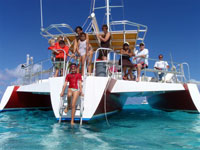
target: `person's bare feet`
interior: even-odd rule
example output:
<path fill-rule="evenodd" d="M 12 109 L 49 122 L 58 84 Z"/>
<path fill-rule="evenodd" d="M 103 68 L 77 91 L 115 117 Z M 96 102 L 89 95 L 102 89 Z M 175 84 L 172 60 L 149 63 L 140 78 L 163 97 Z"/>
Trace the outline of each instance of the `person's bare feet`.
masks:
<path fill-rule="evenodd" d="M 67 113 L 70 108 L 70 106 L 67 106 L 64 110 L 65 113 Z"/>
<path fill-rule="evenodd" d="M 68 112 L 68 108 L 67 106 L 64 110 L 65 114 L 66 113 Z"/>
<path fill-rule="evenodd" d="M 140 80 L 140 78 L 138 78 L 137 77 L 136 82 L 139 82 Z"/>
<path fill-rule="evenodd" d="M 71 126 L 73 126 L 75 124 L 74 121 L 71 121 Z"/>

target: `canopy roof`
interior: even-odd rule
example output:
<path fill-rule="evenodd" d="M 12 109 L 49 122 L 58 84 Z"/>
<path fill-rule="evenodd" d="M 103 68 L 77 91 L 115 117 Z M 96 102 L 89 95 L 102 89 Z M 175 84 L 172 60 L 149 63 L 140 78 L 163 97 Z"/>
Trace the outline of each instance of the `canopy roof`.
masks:
<path fill-rule="evenodd" d="M 137 37 L 137 33 L 138 34 L 136 30 L 131 30 L 127 31 L 115 31 L 111 32 L 111 39 L 110 43 L 111 47 L 109 47 L 115 50 L 120 50 L 122 47 L 124 42 L 129 42 L 131 50 L 132 49 L 136 48 L 135 47 Z M 89 37 L 89 41 L 93 48 L 95 50 L 100 47 L 100 44 L 97 39 L 96 34 L 92 33 L 87 33 Z M 74 40 L 75 38 L 75 35 L 69 35 L 66 37 L 70 40 L 71 44 Z M 102 32 L 99 34 L 103 34 Z"/>

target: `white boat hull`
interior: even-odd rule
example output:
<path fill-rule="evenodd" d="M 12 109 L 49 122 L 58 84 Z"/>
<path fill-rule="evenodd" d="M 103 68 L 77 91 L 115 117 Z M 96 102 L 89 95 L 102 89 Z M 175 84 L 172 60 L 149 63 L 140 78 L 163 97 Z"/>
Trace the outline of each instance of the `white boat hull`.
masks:
<path fill-rule="evenodd" d="M 90 76 L 86 78 L 84 100 L 84 110 L 82 115 L 83 121 L 88 121 L 99 118 L 104 117 L 106 113 L 106 115 L 112 114 L 123 109 L 123 107 L 127 99 L 131 97 L 136 97 L 147 96 L 147 100 L 150 105 L 154 108 L 164 110 L 181 110 L 193 112 L 200 112 L 200 94 L 196 84 L 167 83 L 145 82 L 137 82 L 133 81 L 117 80 L 106 77 L 98 77 Z M 29 109 L 36 109 L 46 108 L 53 109 L 54 114 L 56 119 L 60 118 L 59 110 L 60 104 L 60 95 L 64 81 L 64 77 L 60 77 L 56 78 L 50 78 L 41 82 L 24 86 L 12 86 L 8 87 L 1 101 L 0 106 L 0 111 L 10 110 Z M 81 101 L 79 97 L 77 104 L 77 109 L 75 115 L 75 120 L 80 120 L 80 107 Z M 71 120 L 71 110 L 67 114 L 63 114 L 62 120 Z"/>

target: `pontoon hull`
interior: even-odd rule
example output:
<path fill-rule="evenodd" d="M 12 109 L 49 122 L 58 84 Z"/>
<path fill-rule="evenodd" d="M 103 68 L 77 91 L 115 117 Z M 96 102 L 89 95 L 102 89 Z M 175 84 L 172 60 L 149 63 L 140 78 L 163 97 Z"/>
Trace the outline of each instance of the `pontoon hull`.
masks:
<path fill-rule="evenodd" d="M 85 90 L 84 97 L 84 102 L 83 121 L 88 121 L 93 120 L 99 118 L 105 117 L 105 115 L 109 115 L 122 110 L 124 105 L 128 98 L 132 97 L 136 97 L 147 96 L 148 103 L 154 108 L 157 109 L 172 111 L 175 110 L 182 110 L 192 112 L 200 112 L 200 94 L 198 88 L 196 84 L 182 84 L 146 82 L 139 82 L 119 80 L 111 79 L 107 77 L 95 77 L 89 76 L 86 80 Z M 19 87 L 20 86 L 12 86 L 8 87 L 1 101 L 0 106 L 0 111 L 10 110 L 29 109 L 39 109 L 43 108 L 47 109 L 53 109 L 54 114 L 56 119 L 60 118 L 59 110 L 60 106 L 60 93 L 62 89 L 64 78 L 61 77 L 57 78 L 50 78 L 42 82 Z M 71 110 L 69 113 L 62 116 L 62 120 L 71 120 Z M 80 120 L 80 109 L 76 109 L 75 120 Z M 77 104 L 80 108 L 81 101 L 79 97 Z"/>
<path fill-rule="evenodd" d="M 184 85 L 185 89 L 184 91 L 171 91 L 163 93 L 150 96 L 147 97 L 147 100 L 151 107 L 157 109 L 168 111 L 173 111 L 178 110 L 190 112 L 194 112 L 199 113 L 200 107 L 200 95 L 197 86 L 194 84 L 186 84 Z"/>
<path fill-rule="evenodd" d="M 27 109 L 52 109 L 50 100 L 50 96 L 48 95 L 44 95 L 36 94 L 29 92 L 17 92 L 17 91 L 19 88 L 19 86 L 13 86 L 15 87 L 10 87 L 10 88 L 6 90 L 5 94 L 0 104 L 0 111 L 16 110 Z"/>
<path fill-rule="evenodd" d="M 152 108 L 163 110 L 169 111 L 180 110 L 189 111 L 198 112 L 198 111 L 195 106 L 193 102 L 189 93 L 189 91 L 178 91 L 174 92 L 168 92 L 161 94 L 156 95 L 148 97 L 147 100 L 149 104 Z"/>

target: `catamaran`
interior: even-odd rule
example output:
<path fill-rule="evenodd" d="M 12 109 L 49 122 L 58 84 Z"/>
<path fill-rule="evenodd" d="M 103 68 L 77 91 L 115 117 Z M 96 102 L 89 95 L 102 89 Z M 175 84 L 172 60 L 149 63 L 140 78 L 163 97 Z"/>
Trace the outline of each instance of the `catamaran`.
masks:
<path fill-rule="evenodd" d="M 124 42 L 129 42 L 132 50 L 136 49 L 139 45 L 139 43 L 144 42 L 147 31 L 147 26 L 126 20 L 116 21 L 110 21 L 111 9 L 113 8 L 124 7 L 122 6 L 111 6 L 109 0 L 105 0 L 105 6 L 101 7 L 95 7 L 95 1 L 93 2 L 91 15 L 87 18 L 88 26 L 85 30 L 89 37 L 89 40 L 95 52 L 93 58 L 93 71 L 91 75 L 88 75 L 86 62 L 84 67 L 83 86 L 83 91 L 84 95 L 78 99 L 75 115 L 75 120 L 88 121 L 109 115 L 122 110 L 124 105 L 128 98 L 133 97 L 145 97 L 149 105 L 156 109 L 170 111 L 179 110 L 193 112 L 200 112 L 200 94 L 197 84 L 189 82 L 190 80 L 189 65 L 186 63 L 181 63 L 169 62 L 172 69 L 167 71 L 159 71 L 165 74 L 161 82 L 154 81 L 151 74 L 159 72 L 158 71 L 150 68 L 143 68 L 143 75 L 140 82 L 127 80 L 123 80 L 122 63 L 119 63 L 120 59 L 122 56 L 119 52 Z M 38 71 L 33 70 L 33 66 L 37 63 L 33 63 L 31 57 L 27 54 L 27 62 L 22 66 L 25 71 L 25 73 L 22 84 L 16 85 L 8 86 L 2 98 L 0 105 L 0 111 L 4 111 L 24 109 L 52 109 L 57 120 L 71 120 L 71 110 L 66 115 L 63 111 L 67 104 L 67 99 L 65 95 L 62 99 L 60 95 L 66 76 L 69 72 L 69 65 L 70 59 L 64 60 L 63 76 L 57 77 L 53 77 L 54 71 L 55 71 L 51 57 L 36 64 L 40 66 Z M 60 36 L 67 37 L 68 41 L 73 45 L 73 41 L 75 40 L 76 34 L 70 25 L 66 24 L 52 24 L 45 28 L 43 27 L 42 4 L 42 0 L 40 0 L 41 10 L 41 34 L 45 39 L 56 38 Z M 101 48 L 96 33 L 101 34 L 95 14 L 98 9 L 105 9 L 108 29 L 111 34 L 110 48 Z M 103 49 L 109 52 L 106 60 L 97 61 L 99 51 Z M 151 63 L 156 60 L 148 59 Z M 186 78 L 186 68 L 188 73 Z"/>

